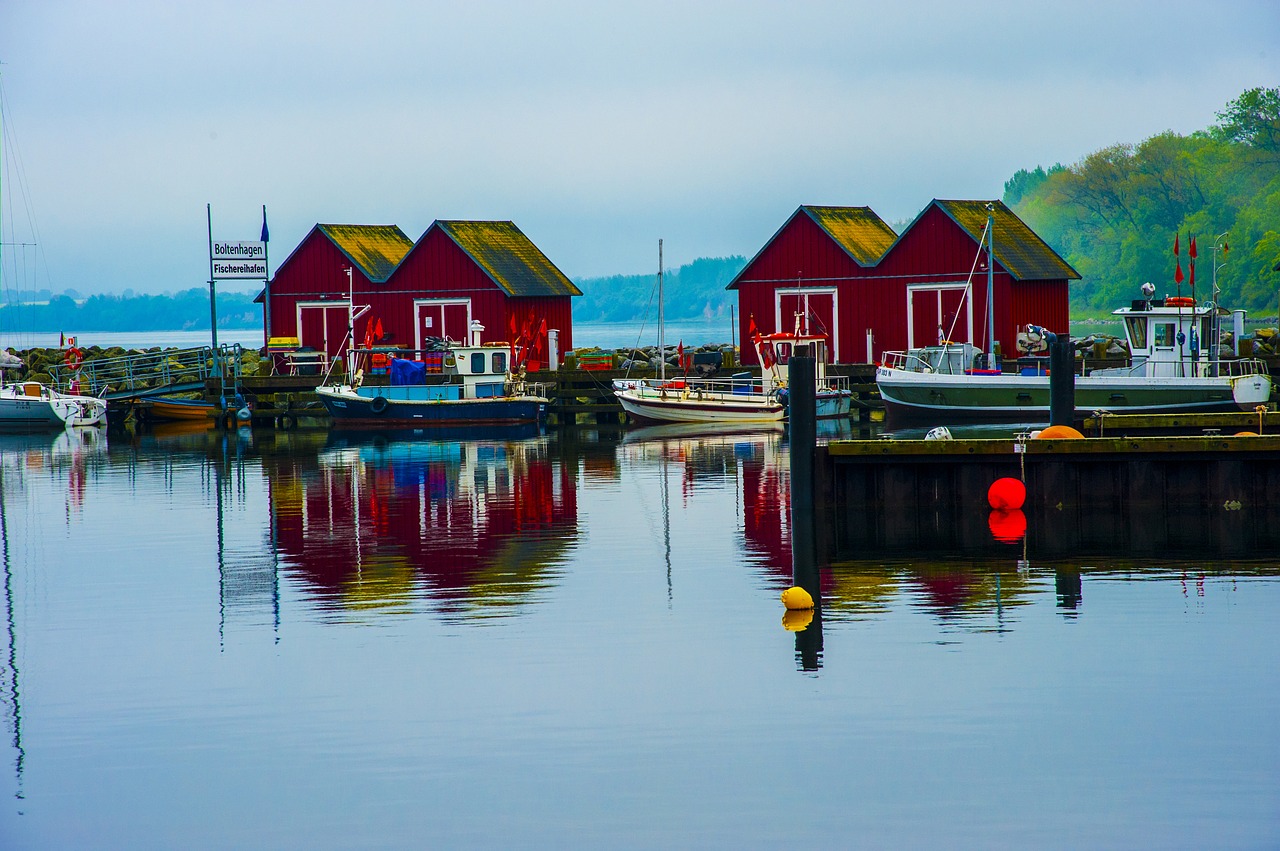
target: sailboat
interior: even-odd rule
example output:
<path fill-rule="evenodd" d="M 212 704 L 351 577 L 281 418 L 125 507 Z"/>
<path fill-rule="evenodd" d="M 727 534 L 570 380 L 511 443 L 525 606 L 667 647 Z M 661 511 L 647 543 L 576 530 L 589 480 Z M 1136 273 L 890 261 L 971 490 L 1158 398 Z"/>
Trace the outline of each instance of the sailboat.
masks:
<path fill-rule="evenodd" d="M 95 426 L 105 422 L 107 406 L 106 399 L 62 392 L 50 386 L 32 380 L 4 384 L 5 370 L 21 370 L 24 365 L 19 358 L 6 351 L 0 354 L 0 431 L 43 431 L 74 426 Z M 3 214 L 8 187 L 0 184 L 0 235 L 4 230 Z M 0 239 L 0 281 L 4 275 L 4 242 Z M 7 168 L 0 169 L 0 179 L 6 174 L 24 174 L 21 168 Z M 0 132 L 0 163 L 9 152 L 3 146 L 3 132 Z M 68 366 L 73 352 L 78 366 L 79 350 L 73 347 L 68 352 Z M 0 121 L 5 111 L 0 107 Z M 7 287 L 0 286 L 0 291 L 7 291 Z"/>
<path fill-rule="evenodd" d="M 614 393 L 623 409 L 636 420 L 658 423 L 776 423 L 786 418 L 789 399 L 786 369 L 798 346 L 808 345 L 816 364 L 817 417 L 822 418 L 849 416 L 852 395 L 847 379 L 827 375 L 827 337 L 809 330 L 806 314 L 797 313 L 792 331 L 769 334 L 753 333 L 752 339 L 761 367 L 760 379 L 743 372 L 726 378 L 699 378 L 683 376 L 669 380 L 666 375 L 666 350 L 663 338 L 663 284 L 662 243 L 660 239 L 658 280 L 659 330 L 659 376 L 655 379 L 620 380 L 615 382 Z"/>

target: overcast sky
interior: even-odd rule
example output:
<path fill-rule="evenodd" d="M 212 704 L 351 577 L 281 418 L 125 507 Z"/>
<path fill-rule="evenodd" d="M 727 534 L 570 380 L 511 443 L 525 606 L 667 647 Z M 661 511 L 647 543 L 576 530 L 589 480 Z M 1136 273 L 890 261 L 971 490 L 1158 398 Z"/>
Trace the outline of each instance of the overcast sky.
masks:
<path fill-rule="evenodd" d="M 1280 2 L 882 2 L 402 2 L 208 3 L 6 0 L 0 4 L 0 39 L 7 145 L 16 143 L 49 274 L 39 285 L 84 292 L 173 291 L 204 285 L 208 275 L 206 204 L 212 204 L 214 239 L 257 239 L 266 204 L 274 269 L 316 222 L 397 224 L 414 240 L 436 219 L 511 219 L 570 277 L 652 271 L 659 237 L 670 267 L 704 256 L 753 255 L 800 204 L 869 205 L 889 222 L 911 219 L 933 198 L 995 198 L 1016 169 L 1075 161 L 1105 145 L 1206 127 L 1229 100 L 1248 87 L 1280 85 Z M 6 211 L 5 238 L 28 217 Z"/>

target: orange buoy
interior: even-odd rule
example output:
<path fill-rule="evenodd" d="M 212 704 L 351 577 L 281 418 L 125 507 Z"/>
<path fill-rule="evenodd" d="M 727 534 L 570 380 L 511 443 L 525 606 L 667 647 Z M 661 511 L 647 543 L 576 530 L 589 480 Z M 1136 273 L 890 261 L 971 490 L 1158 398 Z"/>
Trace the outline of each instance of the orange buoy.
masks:
<path fill-rule="evenodd" d="M 1255 432 L 1249 431 L 1242 431 L 1238 432 L 1233 436 L 1259 436 L 1259 434 Z"/>
<path fill-rule="evenodd" d="M 1004 543 L 1015 543 L 1025 538 L 1027 524 L 1024 512 L 1018 509 L 1010 510 L 992 510 L 989 516 L 989 528 L 995 540 Z"/>
<path fill-rule="evenodd" d="M 988 501 L 991 508 L 997 510 L 1008 510 L 1021 509 L 1025 502 L 1026 490 L 1024 483 L 1018 479 L 1009 477 L 997 479 L 988 489 Z"/>
<path fill-rule="evenodd" d="M 1081 432 L 1070 426 L 1052 425 L 1037 433 L 1035 439 L 1082 439 L 1084 436 Z"/>

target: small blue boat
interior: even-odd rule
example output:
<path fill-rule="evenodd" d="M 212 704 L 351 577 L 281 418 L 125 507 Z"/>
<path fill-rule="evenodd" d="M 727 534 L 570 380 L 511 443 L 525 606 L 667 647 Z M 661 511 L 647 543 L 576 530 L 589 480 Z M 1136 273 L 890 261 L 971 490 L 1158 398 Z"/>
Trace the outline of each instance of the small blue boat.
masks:
<path fill-rule="evenodd" d="M 544 420 L 550 403 L 543 386 L 525 382 L 522 375 L 509 372 L 509 354 L 505 345 L 453 346 L 446 353 L 430 352 L 423 361 L 391 356 L 389 360 L 389 385 L 364 385 L 362 372 L 357 370 L 353 383 L 321 386 L 315 391 L 337 426 L 417 428 L 438 425 L 538 423 Z"/>

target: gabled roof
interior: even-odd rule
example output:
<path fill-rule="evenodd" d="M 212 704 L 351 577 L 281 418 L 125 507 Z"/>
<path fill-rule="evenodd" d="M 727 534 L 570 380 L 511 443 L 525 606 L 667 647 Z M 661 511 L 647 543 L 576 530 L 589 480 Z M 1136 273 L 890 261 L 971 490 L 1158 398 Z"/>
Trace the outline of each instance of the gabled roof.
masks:
<path fill-rule="evenodd" d="M 756 255 L 744 266 L 742 271 L 727 285 L 726 289 L 735 289 L 743 275 L 761 255 L 798 216 L 805 215 L 821 228 L 846 254 L 860 266 L 867 267 L 876 265 L 897 238 L 892 228 L 868 207 L 846 207 L 801 205 Z"/>
<path fill-rule="evenodd" d="M 583 293 L 510 221 L 437 221 L 423 235 L 419 243 L 435 228 L 439 228 L 480 267 L 495 284 L 510 296 L 519 297 L 544 296 L 579 296 Z"/>
<path fill-rule="evenodd" d="M 930 206 L 938 207 L 978 243 L 986 227 L 990 203 L 993 226 L 993 251 L 996 262 L 1017 280 L 1080 279 L 1081 275 L 1063 259 L 1011 210 L 1000 201 L 951 200 L 934 200 Z"/>
<path fill-rule="evenodd" d="M 409 252 L 413 246 L 412 240 L 396 225 L 355 225 L 317 224 L 315 229 L 324 234 L 362 273 L 371 282 L 385 282 L 400 262 Z"/>
<path fill-rule="evenodd" d="M 862 267 L 874 266 L 898 237 L 892 228 L 868 207 L 838 207 L 805 205 L 800 208 L 823 229 Z"/>

